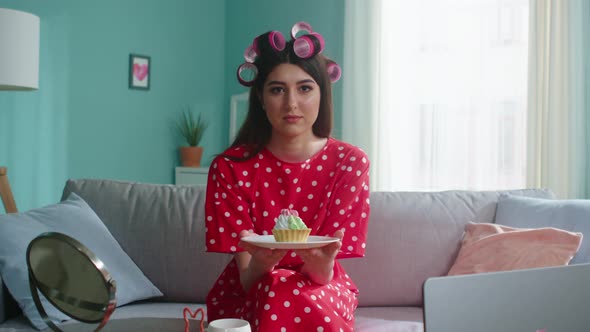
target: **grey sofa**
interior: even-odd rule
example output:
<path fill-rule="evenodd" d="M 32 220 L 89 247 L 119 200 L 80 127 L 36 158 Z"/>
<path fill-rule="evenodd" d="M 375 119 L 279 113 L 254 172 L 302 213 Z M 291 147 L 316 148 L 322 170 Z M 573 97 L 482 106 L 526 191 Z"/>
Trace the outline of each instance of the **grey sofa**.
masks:
<path fill-rule="evenodd" d="M 422 286 L 426 278 L 445 275 L 456 258 L 465 224 L 469 222 L 494 222 L 497 200 L 502 191 L 448 191 L 444 192 L 372 192 L 371 197 L 371 211 L 366 256 L 362 258 L 343 260 L 342 263 L 360 289 L 359 307 L 355 314 L 357 331 L 423 331 Z M 62 199 L 74 191 L 90 205 L 125 251 L 152 282 L 163 293 L 164 297 L 118 307 L 110 320 L 138 317 L 165 318 L 181 318 L 184 306 L 194 309 L 204 306 L 207 291 L 231 257 L 223 254 L 205 253 L 204 238 L 204 212 L 205 186 L 160 185 L 96 179 L 67 180 Z M 3 294 L 0 311 L 0 332 L 34 331 L 10 301 L 8 294 Z M 553 198 L 553 193 L 542 189 L 525 189 L 506 192 L 516 195 L 546 198 Z M 87 325 L 79 331 L 91 330 Z"/>

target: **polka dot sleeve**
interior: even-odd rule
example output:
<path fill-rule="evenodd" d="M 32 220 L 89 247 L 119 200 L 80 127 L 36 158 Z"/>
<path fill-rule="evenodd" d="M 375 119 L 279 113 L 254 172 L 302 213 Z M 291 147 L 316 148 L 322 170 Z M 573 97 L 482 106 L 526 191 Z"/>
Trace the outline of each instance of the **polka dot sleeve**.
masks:
<path fill-rule="evenodd" d="M 243 230 L 253 230 L 253 225 L 249 213 L 249 209 L 246 200 L 248 193 L 244 192 L 242 188 L 238 188 L 232 162 L 225 158 L 221 157 L 217 157 L 210 166 L 205 206 L 206 224 L 206 241 L 207 251 L 214 252 L 233 253 L 243 251 L 238 245 L 239 239 L 239 233 Z"/>
<path fill-rule="evenodd" d="M 326 218 L 321 227 L 318 234 L 332 236 L 336 230 L 344 230 L 344 236 L 341 251 L 337 258 L 363 257 L 365 252 L 367 228 L 369 219 L 370 205 L 369 199 L 370 195 L 369 182 L 369 161 L 365 153 L 358 148 L 354 148 L 347 153 L 339 168 L 339 178 L 330 194 L 331 198 Z"/>

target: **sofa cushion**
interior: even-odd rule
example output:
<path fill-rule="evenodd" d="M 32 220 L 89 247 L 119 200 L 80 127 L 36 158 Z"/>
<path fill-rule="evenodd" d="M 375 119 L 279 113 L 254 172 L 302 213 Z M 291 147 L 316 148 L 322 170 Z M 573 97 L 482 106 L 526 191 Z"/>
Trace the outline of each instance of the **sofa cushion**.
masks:
<path fill-rule="evenodd" d="M 365 258 L 340 260 L 342 264 L 360 290 L 359 306 L 422 306 L 422 285 L 427 278 L 446 275 L 454 261 L 459 249 L 465 225 L 470 221 L 490 223 L 494 221 L 497 200 L 501 193 L 550 198 L 555 196 L 545 189 L 525 189 L 508 191 L 456 191 L 434 192 L 373 192 L 370 199 L 371 207 Z"/>
<path fill-rule="evenodd" d="M 512 227 L 524 228 L 553 227 L 570 231 L 582 233 L 585 237 L 579 250 L 570 263 L 571 264 L 590 263 L 590 200 L 552 200 L 539 198 L 521 197 L 510 195 L 502 195 L 499 199 L 497 212 L 496 223 Z"/>
<path fill-rule="evenodd" d="M 3 279 L 8 289 L 32 324 L 39 329 L 47 327 L 38 313 L 31 296 L 28 280 L 28 270 L 26 262 L 26 252 L 28 244 L 37 236 L 46 232 L 60 232 L 75 238 L 87 247 L 102 260 L 113 278 L 117 283 L 117 305 L 123 305 L 132 302 L 162 295 L 158 289 L 147 279 L 121 248 L 94 212 L 79 196 L 73 194 L 61 203 L 21 213 L 0 215 L 0 271 Z M 49 317 L 56 322 L 70 318 L 52 306 L 45 298 L 41 297 L 43 305 Z"/>
<path fill-rule="evenodd" d="M 456 259 L 448 274 L 455 275 L 502 271 L 567 265 L 579 248 L 582 241 L 582 234 L 547 227 L 528 229 L 515 228 L 496 224 L 484 223 L 468 223 L 465 228 L 465 232 L 460 250 Z"/>
<path fill-rule="evenodd" d="M 420 307 L 397 307 L 389 306 L 387 307 L 359 307 L 355 312 L 355 323 L 354 332 L 424 332 L 423 315 L 423 309 Z"/>
<path fill-rule="evenodd" d="M 77 193 L 91 206 L 123 248 L 149 279 L 163 292 L 165 301 L 204 303 L 209 289 L 232 256 L 227 254 L 205 253 L 205 236 L 204 213 L 205 186 L 191 186 L 139 183 L 100 179 L 79 179 L 67 181 L 63 194 L 64 198 L 72 192 Z"/>

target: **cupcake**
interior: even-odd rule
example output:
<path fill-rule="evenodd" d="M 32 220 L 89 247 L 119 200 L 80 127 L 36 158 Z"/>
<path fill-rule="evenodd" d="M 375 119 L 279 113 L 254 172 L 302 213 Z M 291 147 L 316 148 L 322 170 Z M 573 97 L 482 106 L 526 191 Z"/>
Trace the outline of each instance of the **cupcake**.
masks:
<path fill-rule="evenodd" d="M 272 231 L 276 242 L 306 242 L 311 231 L 299 217 L 296 210 L 282 209 L 280 215 L 275 219 L 276 223 Z"/>

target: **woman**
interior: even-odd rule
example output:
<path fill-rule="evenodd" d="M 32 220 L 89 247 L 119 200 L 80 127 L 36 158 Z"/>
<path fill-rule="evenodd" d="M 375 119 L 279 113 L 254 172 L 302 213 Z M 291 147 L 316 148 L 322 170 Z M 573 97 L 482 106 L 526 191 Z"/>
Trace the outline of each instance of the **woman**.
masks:
<path fill-rule="evenodd" d="M 363 256 L 369 215 L 369 162 L 367 156 L 358 148 L 330 137 L 333 115 L 331 89 L 331 80 L 339 79 L 339 67 L 321 54 L 323 43 L 321 35 L 312 32 L 310 25 L 300 22 L 293 27 L 291 41 L 285 42 L 280 33 L 274 31 L 258 36 L 246 52 L 246 63 L 237 71 L 240 83 L 251 87 L 248 115 L 232 146 L 212 162 L 208 180 L 206 206 L 206 240 L 208 251 L 230 253 L 234 256 L 207 295 L 208 320 L 230 317 L 248 319 L 254 331 L 352 331 L 354 326 L 354 311 L 357 305 L 358 290 L 336 259 Z M 282 209 L 294 209 L 312 231 L 310 235 L 331 236 L 341 239 L 320 248 L 290 250 L 262 248 L 239 239 L 244 237 L 271 234 L 277 217 Z M 249 81 L 243 73 L 252 70 Z M 308 34 L 294 38 L 302 30 Z"/>

